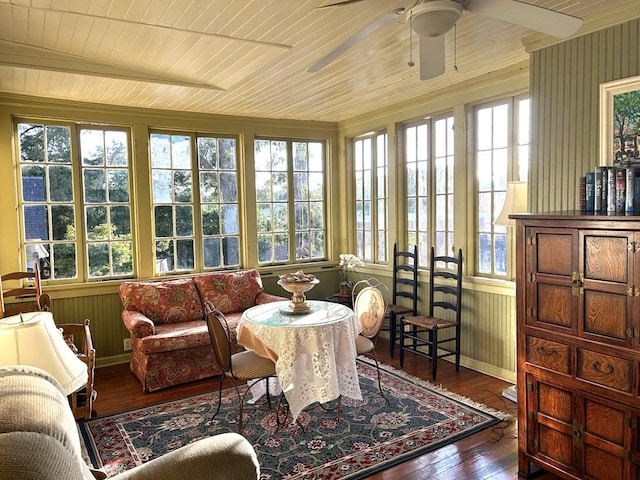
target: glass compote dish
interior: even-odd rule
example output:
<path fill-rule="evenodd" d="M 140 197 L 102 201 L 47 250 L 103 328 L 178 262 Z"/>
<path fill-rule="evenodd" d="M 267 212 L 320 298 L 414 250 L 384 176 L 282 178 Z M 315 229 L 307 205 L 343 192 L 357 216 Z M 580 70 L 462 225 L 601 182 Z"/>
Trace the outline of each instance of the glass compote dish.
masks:
<path fill-rule="evenodd" d="M 306 301 L 305 293 L 313 288 L 320 281 L 311 274 L 305 274 L 300 270 L 294 273 L 280 275 L 277 283 L 284 289 L 292 294 L 292 298 L 286 309 L 282 313 L 301 314 L 308 313 L 310 308 Z"/>

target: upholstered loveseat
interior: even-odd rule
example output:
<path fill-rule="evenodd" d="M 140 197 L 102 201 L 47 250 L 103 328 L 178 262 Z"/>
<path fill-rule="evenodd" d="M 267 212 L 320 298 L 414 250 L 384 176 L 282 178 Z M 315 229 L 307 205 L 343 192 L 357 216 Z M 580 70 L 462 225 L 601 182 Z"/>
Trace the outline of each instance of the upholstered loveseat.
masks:
<path fill-rule="evenodd" d="M 141 382 L 145 391 L 151 391 L 220 374 L 209 339 L 204 312 L 204 303 L 210 301 L 226 315 L 235 349 L 235 328 L 244 310 L 255 305 L 272 301 L 286 300 L 286 298 L 265 293 L 259 272 L 253 269 L 237 272 L 217 272 L 198 275 L 188 278 L 142 282 L 134 281 L 122 282 L 119 291 L 123 306 L 122 319 L 131 336 L 131 370 Z"/>
<path fill-rule="evenodd" d="M 67 399 L 57 381 L 43 370 L 27 366 L 0 366 L 0 480 L 89 480 L 106 477 L 103 472 L 92 472 L 83 458 L 78 430 Z M 192 480 L 204 479 L 235 480 L 258 479 L 259 467 L 255 451 L 250 443 L 241 435 L 234 433 L 226 433 L 197 441 L 135 468 L 109 478 L 117 480 L 170 480 L 186 478 Z"/>

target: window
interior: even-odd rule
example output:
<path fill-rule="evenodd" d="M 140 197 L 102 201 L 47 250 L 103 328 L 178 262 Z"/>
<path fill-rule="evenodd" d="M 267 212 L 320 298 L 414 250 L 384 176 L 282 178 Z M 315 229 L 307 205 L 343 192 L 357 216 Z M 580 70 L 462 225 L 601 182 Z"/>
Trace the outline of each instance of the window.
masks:
<path fill-rule="evenodd" d="M 527 179 L 528 170 L 530 138 L 529 99 L 522 97 L 515 97 L 475 108 L 475 155 L 477 178 L 477 229 L 476 233 L 477 243 L 477 273 L 484 276 L 506 277 L 508 272 L 507 257 L 507 227 L 493 224 L 503 208 L 508 181 Z"/>
<path fill-rule="evenodd" d="M 387 234 L 388 192 L 387 133 L 370 133 L 355 139 L 353 143 L 355 179 L 356 255 L 364 261 L 372 263 L 384 263 L 388 261 L 387 248 L 388 238 Z"/>
<path fill-rule="evenodd" d="M 38 262 L 42 278 L 55 280 L 83 278 L 92 279 L 131 276 L 133 261 L 129 188 L 129 131 L 115 128 L 21 122 L 17 124 L 19 158 L 20 196 L 22 235 L 26 265 Z M 80 155 L 73 152 L 71 138 L 78 134 Z M 73 188 L 77 183 L 80 187 L 80 196 Z M 79 211 L 83 220 L 78 221 Z"/>
<path fill-rule="evenodd" d="M 429 254 L 432 244 L 438 255 L 450 254 L 453 248 L 454 232 L 454 122 L 452 115 L 435 118 L 428 118 L 420 122 L 409 124 L 404 128 L 405 144 L 405 160 L 407 171 L 407 245 L 418 245 L 418 266 L 427 267 L 429 263 Z"/>
<path fill-rule="evenodd" d="M 255 139 L 254 145 L 257 227 L 257 240 L 258 261 L 260 265 L 299 262 L 324 259 L 326 255 L 324 154 L 324 143 L 315 141 L 299 141 L 264 139 Z"/>
<path fill-rule="evenodd" d="M 237 161 L 236 139 L 190 134 L 150 133 L 150 154 L 151 158 L 155 256 L 156 272 L 165 273 L 238 266 L 240 262 Z"/>
<path fill-rule="evenodd" d="M 80 150 L 82 162 L 82 175 L 85 230 L 85 245 L 87 250 L 89 278 L 129 276 L 133 273 L 133 257 L 129 187 L 129 168 L 128 135 L 126 131 L 106 130 L 92 127 L 80 129 Z"/>

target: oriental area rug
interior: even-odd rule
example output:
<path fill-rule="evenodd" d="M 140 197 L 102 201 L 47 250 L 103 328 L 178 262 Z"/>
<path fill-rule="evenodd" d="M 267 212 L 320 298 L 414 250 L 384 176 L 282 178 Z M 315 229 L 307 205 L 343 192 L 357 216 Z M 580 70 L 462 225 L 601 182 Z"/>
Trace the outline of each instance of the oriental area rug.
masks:
<path fill-rule="evenodd" d="M 490 409 L 387 366 L 382 366 L 382 386 L 390 405 L 382 397 L 378 389 L 375 365 L 367 359 L 359 358 L 357 363 L 363 400 L 357 401 L 343 397 L 340 420 L 336 420 L 335 413 L 318 404 L 303 411 L 296 423 L 290 417 L 278 427 L 275 405 L 270 411 L 264 398 L 255 405 L 246 405 L 243 434 L 255 448 L 260 465 L 262 479 L 312 479 L 316 480 L 358 479 L 444 446 L 511 418 L 508 414 Z M 221 411 L 212 419 L 217 403 L 217 391 L 82 422 L 80 426 L 85 445 L 94 466 L 102 468 L 111 476 L 162 455 L 181 446 L 212 435 L 237 431 L 237 397 L 233 388 L 224 389 Z"/>

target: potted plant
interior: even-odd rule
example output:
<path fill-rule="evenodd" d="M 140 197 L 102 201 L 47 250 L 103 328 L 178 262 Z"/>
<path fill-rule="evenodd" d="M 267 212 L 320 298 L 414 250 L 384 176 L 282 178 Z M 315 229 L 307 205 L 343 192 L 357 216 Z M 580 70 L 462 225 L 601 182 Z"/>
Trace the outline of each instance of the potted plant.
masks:
<path fill-rule="evenodd" d="M 357 267 L 361 267 L 365 265 L 360 258 L 352 254 L 340 254 L 339 257 L 340 261 L 338 266 L 341 274 L 340 295 L 351 295 L 353 284 L 349 279 L 349 271 L 353 271 Z"/>

